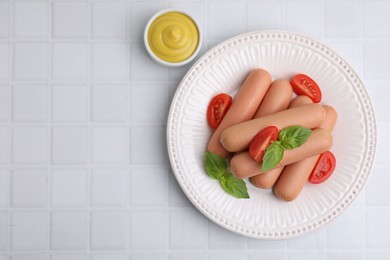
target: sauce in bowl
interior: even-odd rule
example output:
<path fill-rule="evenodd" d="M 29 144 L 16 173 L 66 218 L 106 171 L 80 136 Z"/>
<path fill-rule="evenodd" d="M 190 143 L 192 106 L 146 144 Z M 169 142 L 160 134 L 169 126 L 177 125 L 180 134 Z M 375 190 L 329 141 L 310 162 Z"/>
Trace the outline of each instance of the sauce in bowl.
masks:
<path fill-rule="evenodd" d="M 201 40 L 199 28 L 194 20 L 189 16 L 181 12 L 172 10 L 156 14 L 149 22 L 145 34 L 145 44 L 148 51 L 154 59 L 165 64 L 171 64 L 182 65 L 187 63 L 195 57 L 199 50 L 201 42 Z"/>

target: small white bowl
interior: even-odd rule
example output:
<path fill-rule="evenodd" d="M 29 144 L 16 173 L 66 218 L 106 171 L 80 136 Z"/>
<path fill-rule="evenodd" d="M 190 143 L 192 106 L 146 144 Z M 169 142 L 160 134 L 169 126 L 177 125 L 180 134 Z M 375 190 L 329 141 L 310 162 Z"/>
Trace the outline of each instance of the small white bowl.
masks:
<path fill-rule="evenodd" d="M 200 50 L 202 43 L 202 35 L 201 30 L 199 25 L 193 17 L 186 13 L 180 10 L 174 9 L 165 9 L 163 10 L 158 12 L 151 17 L 148 22 L 145 28 L 144 35 L 144 43 L 147 51 L 153 60 L 159 64 L 171 67 L 178 67 L 186 64 L 190 62 L 196 57 Z M 198 30 L 198 44 L 193 54 L 186 59 L 180 62 L 169 62 L 162 59 L 155 55 L 151 49 L 149 45 L 148 39 L 148 35 L 149 29 L 153 21 L 158 17 L 164 14 L 171 12 L 178 12 L 183 14 L 189 17 L 194 23 Z"/>

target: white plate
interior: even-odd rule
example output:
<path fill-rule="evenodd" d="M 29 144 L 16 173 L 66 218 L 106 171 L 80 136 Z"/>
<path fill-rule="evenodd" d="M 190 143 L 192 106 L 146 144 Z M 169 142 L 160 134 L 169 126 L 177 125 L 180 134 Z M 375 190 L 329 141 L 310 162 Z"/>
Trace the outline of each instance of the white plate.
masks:
<path fill-rule="evenodd" d="M 273 31 L 260 31 L 237 36 L 220 44 L 205 54 L 186 74 L 176 92 L 171 105 L 167 127 L 167 143 L 170 161 L 175 175 L 180 185 L 190 200 L 203 214 L 216 223 L 232 231 L 251 237 L 263 239 L 283 239 L 295 237 L 318 228 L 336 217 L 352 202 L 364 186 L 373 162 L 376 145 L 376 125 L 372 105 L 366 90 L 357 74 L 341 57 L 328 47 L 309 38 L 289 32 Z M 337 160 L 336 170 L 325 183 L 318 185 L 307 184 L 298 198 L 294 201 L 289 203 L 278 200 L 269 190 L 259 190 L 247 183 L 250 199 L 237 199 L 225 193 L 216 181 L 207 176 L 204 169 L 204 156 L 211 133 L 206 120 L 206 109 L 211 98 L 221 92 L 234 94 L 249 71 L 258 67 L 267 69 L 274 79 L 288 77 L 298 73 L 309 74 L 320 85 L 323 95 L 322 103 L 331 104 L 339 114 L 338 122 L 333 133 L 334 143 L 332 150 Z"/>

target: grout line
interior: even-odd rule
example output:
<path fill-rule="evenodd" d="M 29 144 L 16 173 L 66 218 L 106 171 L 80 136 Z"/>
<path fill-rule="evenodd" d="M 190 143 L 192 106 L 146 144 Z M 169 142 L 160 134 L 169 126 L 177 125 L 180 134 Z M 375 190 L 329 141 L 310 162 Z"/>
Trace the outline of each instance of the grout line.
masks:
<path fill-rule="evenodd" d="M 132 233 L 131 229 L 132 229 L 132 214 L 131 192 L 130 193 L 133 172 L 131 166 L 132 160 L 131 139 L 132 127 L 131 129 L 132 123 L 131 103 L 132 89 L 131 81 L 132 75 L 132 68 L 131 59 L 133 42 L 126 42 L 127 50 L 127 64 L 126 73 L 128 80 L 126 86 L 126 114 L 125 112 L 127 126 L 126 129 L 126 159 L 127 166 L 126 169 L 126 180 L 127 186 L 125 189 L 126 222 L 125 226 L 126 232 L 126 237 L 125 241 L 126 245 L 127 255 L 129 255 L 131 251 L 133 246 Z M 128 2 L 127 7 L 126 17 L 127 25 L 126 29 L 129 34 L 127 38 L 131 38 L 130 31 L 130 17 L 132 5 Z"/>
<path fill-rule="evenodd" d="M 47 218 L 46 223 L 47 227 L 46 236 L 47 242 L 46 247 L 48 254 L 51 249 L 51 243 L 52 239 L 51 234 L 51 199 L 52 195 L 51 191 L 52 183 L 52 165 L 51 160 L 52 156 L 52 144 L 51 146 L 52 128 L 51 124 L 52 122 L 52 97 L 53 93 L 52 88 L 52 73 L 53 63 L 52 50 L 53 48 L 51 40 L 52 24 L 53 13 L 52 6 L 52 2 L 48 0 L 48 9 L 47 42 L 47 61 L 48 67 L 46 72 L 48 81 L 47 88 L 47 100 L 48 112 L 47 117 L 48 125 L 47 148 L 47 172 L 46 170 L 47 178 L 47 189 L 46 193 L 48 197 L 47 196 L 46 203 L 46 214 Z"/>
<path fill-rule="evenodd" d="M 91 2 L 87 0 L 87 22 L 90 24 L 87 24 L 88 31 L 86 40 L 89 47 L 88 55 L 87 59 L 89 63 L 87 70 L 89 77 L 87 77 L 87 114 L 88 114 L 86 127 L 87 129 L 87 161 L 85 166 L 86 170 L 86 231 L 85 229 L 86 235 L 86 251 L 85 253 L 88 259 L 90 258 L 91 250 L 91 231 L 92 233 L 91 224 L 92 213 L 91 210 L 91 165 L 92 147 L 91 122 L 92 114 L 91 99 L 92 95 L 91 94 L 92 88 L 91 84 L 92 76 L 93 57 L 92 52 L 93 50 L 91 42 L 92 42 L 92 34 L 93 18 L 91 13 L 93 6 Z"/>
<path fill-rule="evenodd" d="M 132 92 L 130 81 L 131 83 L 131 68 L 132 70 L 131 61 L 131 51 L 132 43 L 129 41 L 127 46 L 128 58 L 127 78 L 128 78 L 125 91 L 126 97 L 126 103 L 125 110 L 126 108 L 125 118 L 127 125 L 126 131 L 127 135 L 126 144 L 127 153 L 127 157 L 126 159 L 127 163 L 127 167 L 125 169 L 125 183 L 127 184 L 125 188 L 125 201 L 124 201 L 126 209 L 125 218 L 126 216 L 126 222 L 125 226 L 126 230 L 125 235 L 126 239 L 125 240 L 126 245 L 125 246 L 127 254 L 128 255 L 131 249 L 132 244 L 131 233 L 131 212 L 130 207 L 131 205 L 130 190 L 132 179 L 132 171 L 130 167 L 131 163 L 131 124 L 132 118 L 131 111 L 131 90 Z M 130 25 L 130 18 L 132 7 L 131 3 L 127 1 L 126 10 L 126 39 L 131 40 Z"/>
<path fill-rule="evenodd" d="M 8 38 L 9 46 L 9 74 L 8 80 L 9 92 L 8 94 L 10 102 L 9 107 L 9 113 L 7 123 L 10 127 L 9 128 L 9 147 L 8 170 L 8 187 L 7 210 L 6 217 L 7 225 L 6 236 L 5 251 L 8 255 L 11 250 L 12 232 L 13 224 L 12 224 L 11 203 L 12 181 L 12 175 L 11 166 L 14 160 L 13 155 L 13 145 L 14 127 L 12 126 L 13 104 L 12 100 L 13 96 L 13 87 L 11 84 L 14 72 L 13 61 L 14 56 L 13 35 L 13 14 L 14 8 L 13 1 L 9 0 L 9 8 L 8 12 L 9 16 L 9 33 L 8 31 L 9 39 Z"/>

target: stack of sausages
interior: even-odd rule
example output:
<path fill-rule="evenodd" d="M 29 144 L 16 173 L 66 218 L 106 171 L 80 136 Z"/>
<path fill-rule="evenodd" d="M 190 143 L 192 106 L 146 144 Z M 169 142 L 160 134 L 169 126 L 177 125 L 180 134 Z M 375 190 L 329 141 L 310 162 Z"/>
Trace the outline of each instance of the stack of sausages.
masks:
<path fill-rule="evenodd" d="M 230 170 L 237 178 L 248 178 L 254 186 L 265 189 L 272 188 L 276 196 L 285 201 L 292 201 L 297 197 L 307 181 L 321 153 L 330 149 L 332 145 L 332 137 L 331 133 L 337 119 L 337 114 L 334 108 L 327 105 L 315 104 L 308 96 L 298 96 L 291 100 L 293 93 L 289 80 L 279 79 L 272 82 L 271 75 L 264 69 L 255 69 L 249 73 L 236 96 L 233 103 L 208 143 L 207 150 L 224 158 L 230 157 Z M 261 162 L 257 162 L 249 155 L 248 148 L 251 141 L 257 133 L 266 127 L 272 125 L 278 127 L 279 131 L 284 128 L 294 125 L 300 125 L 313 130 L 306 143 L 297 148 L 285 151 L 282 160 L 275 168 L 266 172 L 261 172 Z"/>

